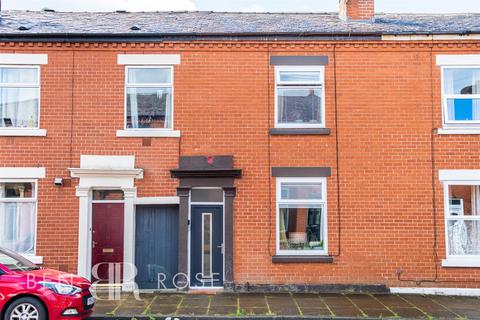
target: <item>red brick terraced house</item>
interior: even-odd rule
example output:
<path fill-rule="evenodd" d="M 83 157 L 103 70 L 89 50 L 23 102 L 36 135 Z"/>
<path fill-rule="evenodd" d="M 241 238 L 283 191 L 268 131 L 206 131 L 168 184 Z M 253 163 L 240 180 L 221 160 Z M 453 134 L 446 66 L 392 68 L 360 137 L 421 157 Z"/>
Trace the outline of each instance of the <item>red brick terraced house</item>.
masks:
<path fill-rule="evenodd" d="M 135 282 L 140 289 L 171 288 L 195 289 L 208 287 L 242 290 L 339 290 L 343 289 L 409 292 L 479 294 L 480 280 L 480 15 L 470 14 L 443 15 L 375 14 L 373 0 L 341 0 L 339 13 L 233 13 L 211 12 L 86 13 L 1 11 L 0 31 L 0 246 L 18 251 L 40 265 L 73 272 L 94 280 L 106 278 L 111 265 L 128 291 Z"/>

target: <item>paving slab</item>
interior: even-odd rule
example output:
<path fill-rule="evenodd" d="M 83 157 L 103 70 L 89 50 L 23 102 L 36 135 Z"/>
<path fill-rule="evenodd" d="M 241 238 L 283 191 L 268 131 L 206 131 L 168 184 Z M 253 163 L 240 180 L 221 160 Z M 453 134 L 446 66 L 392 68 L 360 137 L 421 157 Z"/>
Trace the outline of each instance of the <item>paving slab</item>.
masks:
<path fill-rule="evenodd" d="M 363 308 L 362 311 L 366 316 L 374 318 L 382 318 L 380 319 L 391 317 L 395 317 L 396 315 L 387 309 L 383 308 Z"/>
<path fill-rule="evenodd" d="M 409 308 L 412 306 L 409 303 L 400 297 L 396 295 L 380 294 L 374 294 L 376 295 L 371 295 L 374 297 L 384 305 L 390 308 Z"/>
<path fill-rule="evenodd" d="M 478 311 L 480 308 L 480 299 L 476 297 L 465 297 L 461 298 L 459 297 L 429 296 L 430 299 L 436 303 L 439 304 L 448 310 L 455 313 L 460 317 L 465 317 L 470 318 L 474 315 L 478 317 Z"/>
<path fill-rule="evenodd" d="M 301 309 L 306 308 L 326 308 L 326 305 L 323 300 L 318 297 L 315 299 L 299 299 L 295 297 L 295 301 L 297 304 Z"/>
<path fill-rule="evenodd" d="M 184 299 L 185 295 L 177 294 L 173 295 L 167 294 L 159 294 L 155 296 L 157 297 L 154 302 L 153 305 L 177 305 Z"/>
<path fill-rule="evenodd" d="M 267 305 L 266 298 L 264 294 L 240 294 L 238 295 L 240 308 L 268 308 Z"/>
<path fill-rule="evenodd" d="M 340 307 L 338 308 L 330 308 L 330 309 L 334 315 L 334 317 L 341 317 L 358 318 L 362 318 L 366 316 L 357 308 L 353 307 Z"/>
<path fill-rule="evenodd" d="M 213 306 L 235 306 L 235 308 L 238 304 L 238 295 L 234 294 L 222 294 L 220 295 L 215 295 L 211 296 L 211 300 L 210 305 Z"/>
<path fill-rule="evenodd" d="M 181 302 L 180 307 L 184 307 L 188 306 L 189 307 L 202 308 L 206 308 L 209 306 L 210 302 L 210 295 L 201 295 L 203 296 L 197 295 L 185 295 L 182 301 Z"/>
<path fill-rule="evenodd" d="M 266 307 L 243 307 L 245 308 L 240 308 L 238 311 L 237 316 L 254 316 L 258 315 L 262 316 L 267 315 L 271 315 L 271 314 L 270 310 Z"/>
<path fill-rule="evenodd" d="M 150 304 L 153 297 L 143 297 L 142 300 L 137 300 L 133 298 L 131 300 L 130 298 L 122 301 L 121 302 L 118 307 L 114 312 L 115 316 L 132 316 L 144 314 L 144 313 L 147 309 L 147 308 Z"/>
<path fill-rule="evenodd" d="M 302 309 L 301 307 L 302 315 L 307 316 L 317 316 L 328 317 L 332 316 L 332 314 L 329 309 L 325 308 L 317 308 L 307 307 L 303 307 Z"/>
<path fill-rule="evenodd" d="M 194 307 L 187 306 L 183 307 L 180 307 L 177 311 L 175 315 L 206 315 L 207 313 L 207 307 Z"/>
<path fill-rule="evenodd" d="M 402 318 L 413 319 L 422 319 L 426 317 L 426 315 L 418 309 L 417 308 L 401 307 L 394 307 L 390 308 L 400 317 Z"/>
<path fill-rule="evenodd" d="M 269 309 L 272 313 L 280 315 L 301 315 L 300 311 L 296 303 L 290 294 L 277 294 L 273 295 L 267 295 L 266 297 Z"/>
<path fill-rule="evenodd" d="M 442 306 L 438 304 L 436 304 L 433 300 L 426 296 L 414 295 L 402 295 L 401 297 L 423 312 L 430 317 L 434 318 L 447 319 L 457 319 L 458 315 L 448 310 Z"/>
<path fill-rule="evenodd" d="M 237 314 L 237 306 L 210 306 L 208 313 L 208 315 L 231 315 L 233 316 Z"/>
<path fill-rule="evenodd" d="M 350 294 L 345 296 L 348 299 L 355 305 L 362 310 L 367 308 L 370 309 L 383 309 L 386 307 L 385 306 L 372 296 L 363 294 Z"/>

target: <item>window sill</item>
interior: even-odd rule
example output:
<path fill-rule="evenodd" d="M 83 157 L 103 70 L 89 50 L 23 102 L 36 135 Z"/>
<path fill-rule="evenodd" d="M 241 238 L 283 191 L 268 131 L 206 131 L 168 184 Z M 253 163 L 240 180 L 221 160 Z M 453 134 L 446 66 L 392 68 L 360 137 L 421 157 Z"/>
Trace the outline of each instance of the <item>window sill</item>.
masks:
<path fill-rule="evenodd" d="M 0 129 L 0 136 L 46 136 L 47 134 L 47 130 L 43 129 L 9 129 L 4 128 Z"/>
<path fill-rule="evenodd" d="M 269 131 L 270 135 L 330 135 L 331 133 L 331 129 L 327 128 L 270 128 Z"/>
<path fill-rule="evenodd" d="M 442 267 L 449 267 L 468 268 L 476 268 L 480 267 L 480 259 L 478 258 L 464 259 L 456 258 L 449 258 L 451 259 L 446 259 L 442 260 Z"/>
<path fill-rule="evenodd" d="M 43 263 L 43 256 L 37 256 L 29 254 L 22 254 L 20 255 L 33 263 L 37 265 L 42 265 Z"/>
<path fill-rule="evenodd" d="M 116 132 L 116 136 L 119 137 L 172 137 L 177 138 L 181 136 L 181 132 L 179 130 L 157 129 L 129 129 L 127 130 L 117 130 Z"/>
<path fill-rule="evenodd" d="M 272 263 L 333 263 L 333 257 L 329 256 L 311 255 L 276 255 L 272 257 Z"/>
<path fill-rule="evenodd" d="M 438 128 L 437 130 L 437 134 L 442 135 L 479 135 L 480 133 L 480 128 Z"/>

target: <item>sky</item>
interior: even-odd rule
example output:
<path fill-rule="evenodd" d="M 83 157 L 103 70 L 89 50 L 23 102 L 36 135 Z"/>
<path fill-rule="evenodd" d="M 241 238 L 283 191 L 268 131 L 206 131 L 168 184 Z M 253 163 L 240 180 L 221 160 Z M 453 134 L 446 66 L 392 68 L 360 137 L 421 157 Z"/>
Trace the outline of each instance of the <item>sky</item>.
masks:
<path fill-rule="evenodd" d="M 213 0 L 0 0 L 2 4 L 2 10 L 16 9 L 21 10 L 40 10 L 45 7 L 59 11 L 113 11 L 117 10 L 140 11 L 198 10 L 264 12 L 330 12 L 338 10 L 338 0 Z M 480 13 L 480 0 L 376 0 L 376 12 L 417 13 Z"/>

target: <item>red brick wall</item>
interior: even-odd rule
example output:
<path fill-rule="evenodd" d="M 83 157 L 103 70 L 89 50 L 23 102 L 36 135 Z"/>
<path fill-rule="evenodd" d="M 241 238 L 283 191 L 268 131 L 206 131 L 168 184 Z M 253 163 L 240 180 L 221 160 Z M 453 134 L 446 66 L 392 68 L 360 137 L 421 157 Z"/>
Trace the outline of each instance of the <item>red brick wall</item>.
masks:
<path fill-rule="evenodd" d="M 0 44 L 0 52 L 49 53 L 49 65 L 42 65 L 41 127 L 48 130 L 47 137 L 0 137 L 0 161 L 2 166 L 43 166 L 47 168 L 47 178 L 39 182 L 38 231 L 37 254 L 44 256 L 46 265 L 52 267 L 67 264 L 70 271 L 76 271 L 78 227 L 78 199 L 75 195 L 76 180 L 68 187 L 54 187 L 53 177 L 69 177 L 68 167 L 78 167 L 81 154 L 114 155 L 136 155 L 136 167 L 145 169 L 145 178 L 136 182 L 139 196 L 175 196 L 177 181 L 170 178 L 169 170 L 178 166 L 178 155 L 234 155 L 235 167 L 243 168 L 244 176 L 237 181 L 238 192 L 235 200 L 234 275 L 236 283 L 291 283 L 304 284 L 341 283 L 386 284 L 392 286 L 415 286 L 415 280 L 437 280 L 422 284 L 426 286 L 478 286 L 479 269 L 441 268 L 441 259 L 445 257 L 443 206 L 443 189 L 438 179 L 438 169 L 478 169 L 480 140 L 474 135 L 437 135 L 433 129 L 441 127 L 440 70 L 435 64 L 435 53 L 480 53 L 480 43 L 439 44 L 379 42 L 357 43 L 224 43 L 122 44 Z M 328 178 L 328 248 L 334 259 L 334 264 L 273 264 L 270 257 L 275 254 L 275 180 L 270 173 L 271 166 L 327 166 L 332 168 L 332 176 Z M 124 107 L 123 96 L 124 66 L 117 65 L 118 53 L 180 53 L 182 61 L 175 69 L 174 100 L 174 128 L 181 130 L 182 138 L 151 138 L 151 146 L 142 146 L 142 138 L 116 138 L 115 131 L 123 128 Z M 274 124 L 274 69 L 269 64 L 269 55 L 313 55 L 329 55 L 330 62 L 326 67 L 326 125 L 333 133 L 327 136 L 269 136 L 268 131 Z M 438 257 L 434 257 L 434 232 L 436 228 Z M 397 281 L 397 269 L 402 271 L 401 278 L 413 281 Z"/>

